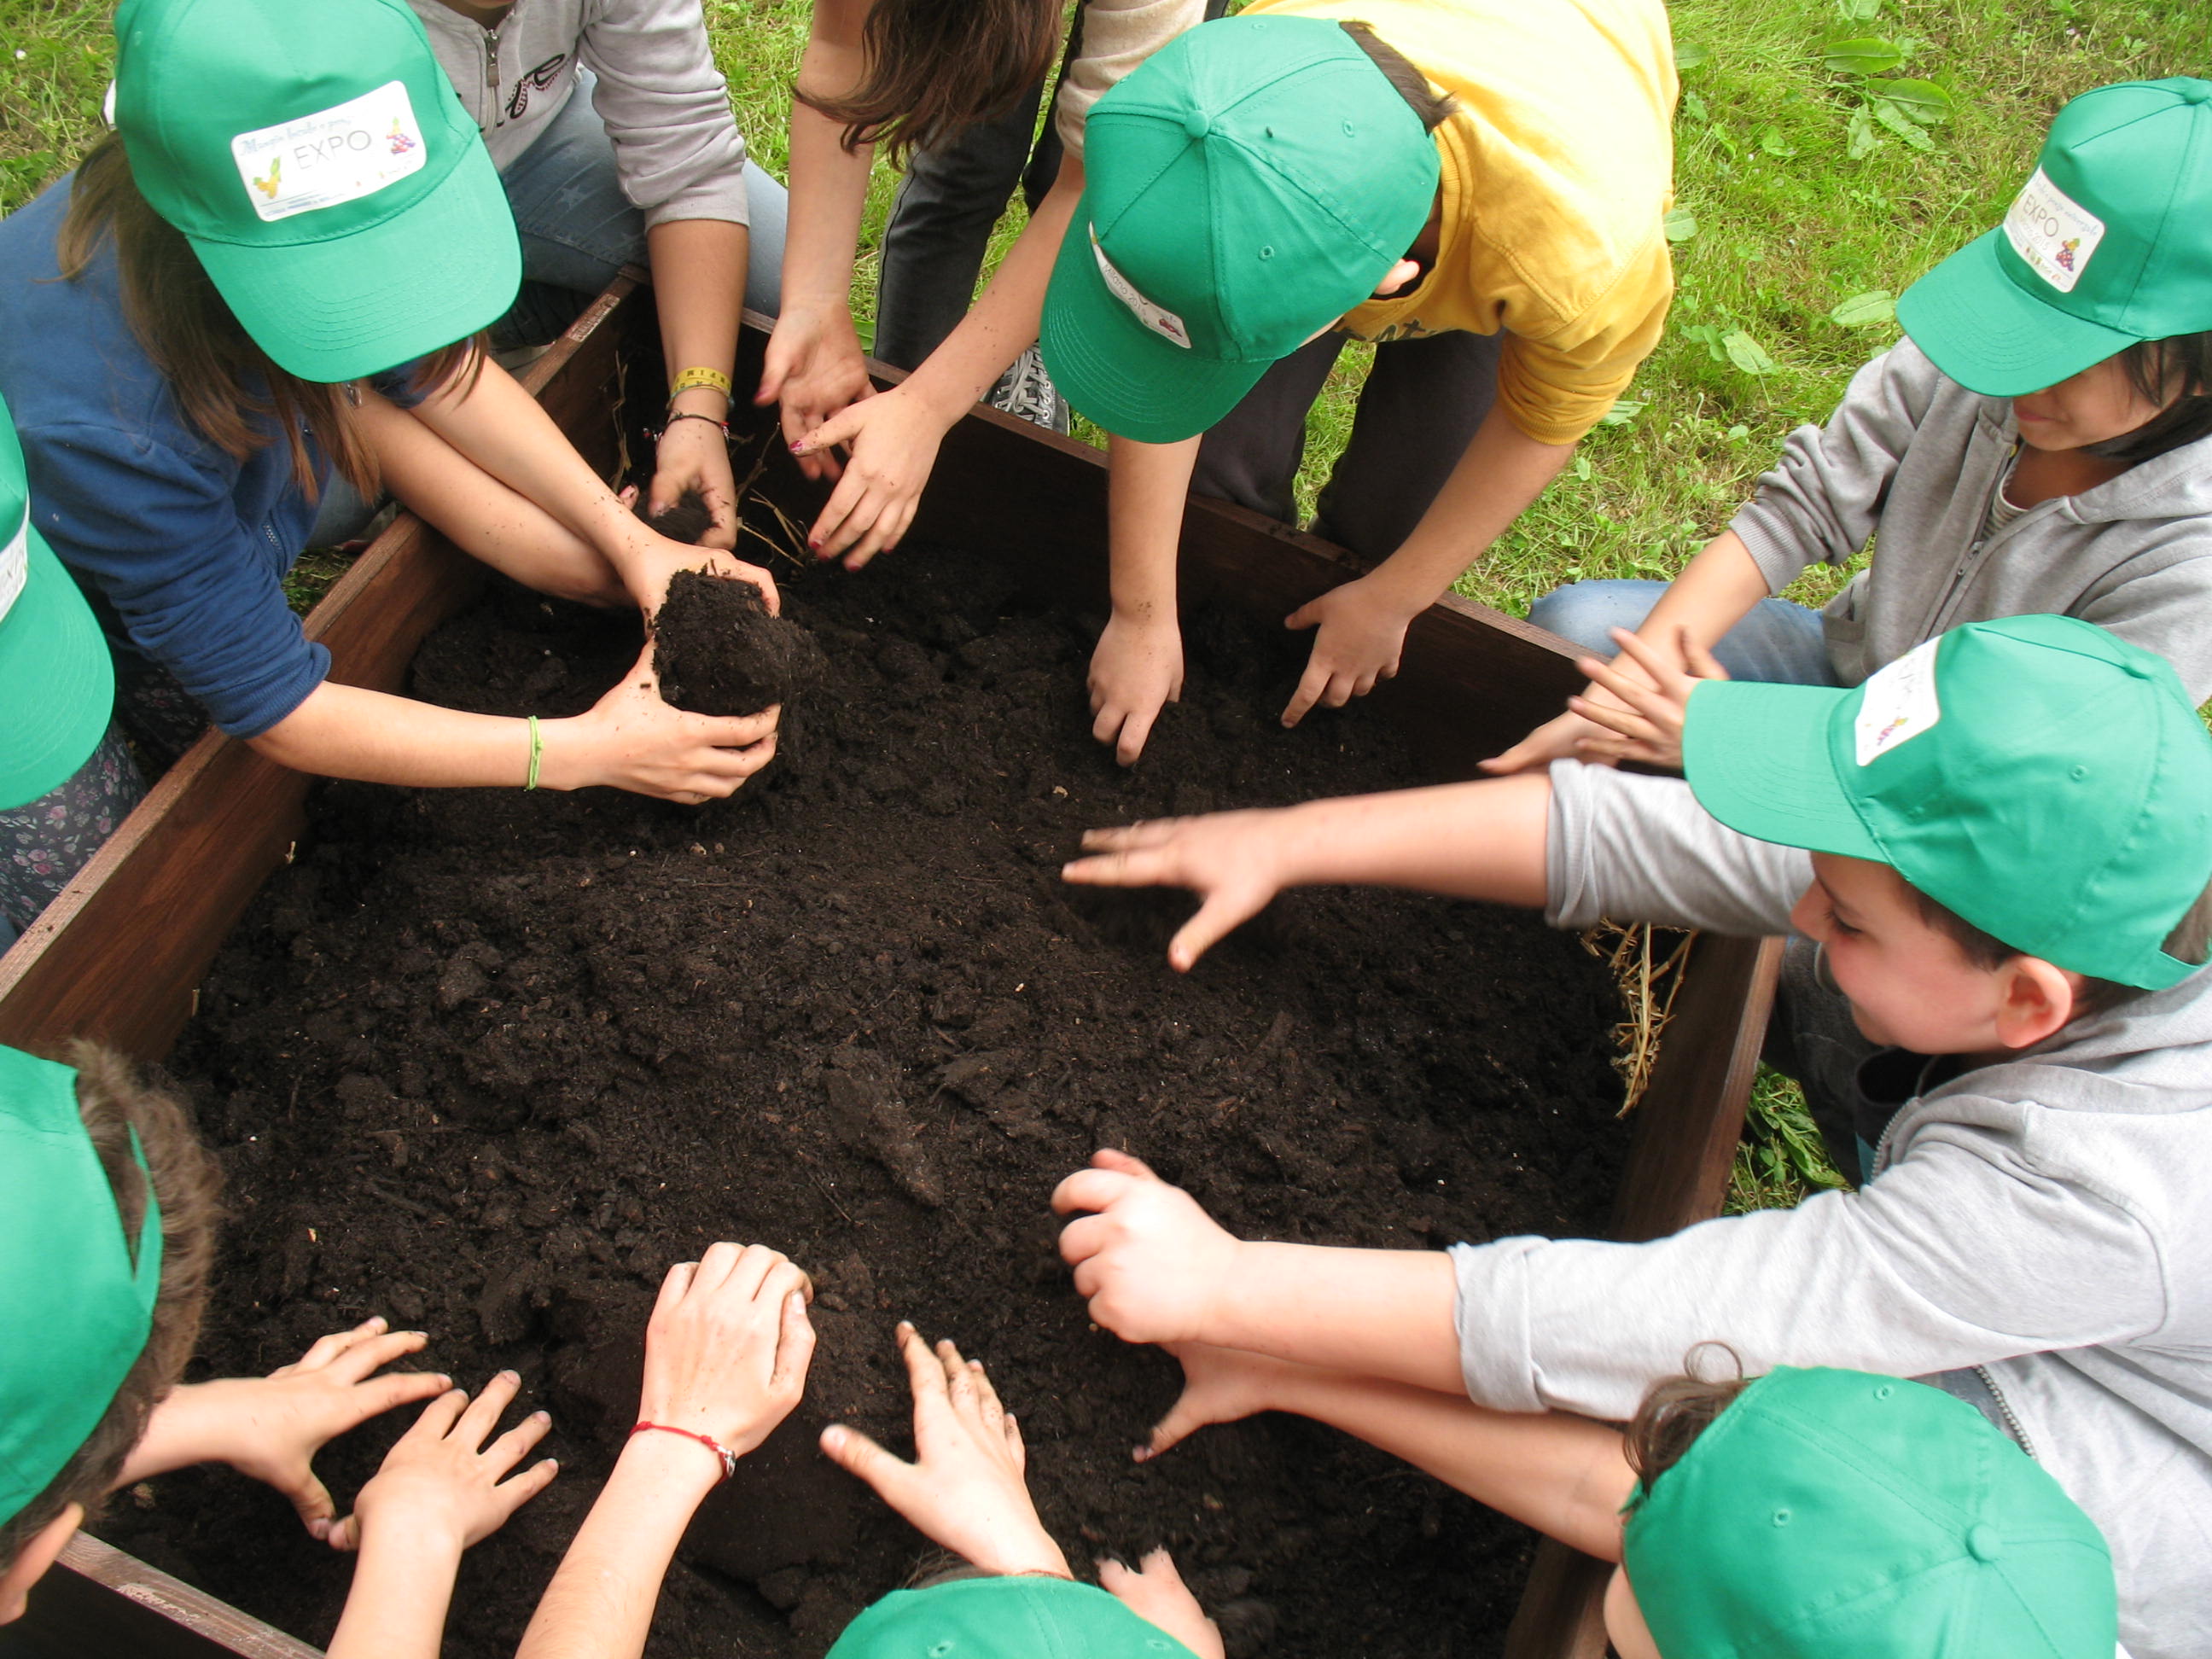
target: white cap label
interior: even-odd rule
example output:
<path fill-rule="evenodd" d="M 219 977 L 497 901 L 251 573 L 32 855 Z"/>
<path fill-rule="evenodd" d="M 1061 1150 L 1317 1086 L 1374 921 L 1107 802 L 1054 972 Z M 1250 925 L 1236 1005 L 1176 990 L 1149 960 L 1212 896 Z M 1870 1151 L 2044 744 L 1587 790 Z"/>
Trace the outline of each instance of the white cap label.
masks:
<path fill-rule="evenodd" d="M 22 520 L 4 548 L 0 548 L 0 620 L 3 620 L 23 590 L 27 581 L 30 514 L 27 501 Z"/>
<path fill-rule="evenodd" d="M 1863 684 L 1862 701 L 1855 722 L 1856 761 L 1862 768 L 1937 725 L 1942 715 L 1936 682 L 1936 653 L 1940 640 L 1930 639 L 1876 672 Z"/>
<path fill-rule="evenodd" d="M 1193 349 L 1187 328 L 1178 316 L 1146 299 L 1115 266 L 1103 251 L 1093 226 L 1088 229 L 1091 244 L 1107 288 L 1145 327 L 1185 350 Z"/>
<path fill-rule="evenodd" d="M 264 223 L 366 198 L 420 170 L 428 160 L 423 137 L 404 82 L 395 80 L 345 103 L 279 125 L 239 134 L 232 141 L 231 149 L 249 201 Z"/>
<path fill-rule="evenodd" d="M 2104 222 L 2081 207 L 2056 186 L 2039 167 L 2005 216 L 2002 229 L 2015 251 L 2033 272 L 2061 293 L 2070 293 L 2093 256 L 2106 229 Z"/>

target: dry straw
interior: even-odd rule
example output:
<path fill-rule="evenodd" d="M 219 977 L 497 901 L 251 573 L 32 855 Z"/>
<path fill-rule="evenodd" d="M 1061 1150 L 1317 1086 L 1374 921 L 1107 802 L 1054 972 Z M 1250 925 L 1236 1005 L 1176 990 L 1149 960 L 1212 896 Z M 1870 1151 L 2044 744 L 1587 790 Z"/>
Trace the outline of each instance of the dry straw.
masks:
<path fill-rule="evenodd" d="M 1606 921 L 1581 935 L 1585 949 L 1605 959 L 1623 999 L 1627 1018 L 1613 1030 L 1617 1050 L 1612 1063 L 1623 1079 L 1624 1097 L 1619 1115 L 1625 1116 L 1638 1104 L 1647 1089 L 1659 1051 L 1661 1037 L 1671 1018 L 1696 933 L 1660 928 L 1652 924 L 1626 926 Z"/>

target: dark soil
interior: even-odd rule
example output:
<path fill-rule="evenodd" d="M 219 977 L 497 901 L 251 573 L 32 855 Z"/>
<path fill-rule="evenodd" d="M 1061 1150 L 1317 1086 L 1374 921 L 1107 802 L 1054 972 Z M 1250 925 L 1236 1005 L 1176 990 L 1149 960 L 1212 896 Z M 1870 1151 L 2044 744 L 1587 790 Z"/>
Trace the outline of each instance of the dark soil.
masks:
<path fill-rule="evenodd" d="M 1626 1140 L 1606 1053 L 1618 1006 L 1598 963 L 1529 916 L 1379 891 L 1293 893 L 1181 978 L 1162 956 L 1186 897 L 1068 890 L 1056 874 L 1085 825 L 1383 787 L 1413 778 L 1413 763 L 1364 710 L 1278 727 L 1305 642 L 1276 629 L 1196 630 L 1188 689 L 1131 773 L 1089 738 L 1081 688 L 1091 629 L 1030 604 L 1000 564 L 914 546 L 855 576 L 793 573 L 784 595 L 829 653 L 804 761 L 781 758 L 731 803 L 685 810 L 604 790 L 569 795 L 327 787 L 296 861 L 276 876 L 213 972 L 176 1062 L 228 1168 L 234 1215 L 201 1363 L 208 1373 L 266 1370 L 372 1310 L 433 1333 L 426 1361 L 473 1387 L 506 1364 L 554 1414 L 562 1478 L 465 1564 L 447 1652 L 489 1659 L 512 1646 L 633 1419 L 644 1322 L 665 1267 L 718 1238 L 775 1243 L 817 1274 L 819 1346 L 805 1404 L 699 1516 L 661 1601 L 653 1651 L 673 1659 L 819 1655 L 859 1607 L 902 1581 L 923 1552 L 920 1539 L 812 1448 L 822 1423 L 840 1417 L 902 1449 L 908 1399 L 890 1334 L 901 1316 L 983 1358 L 1026 1430 L 1042 1514 L 1076 1561 L 1167 1543 L 1243 1654 L 1435 1659 L 1496 1653 L 1523 1578 L 1529 1535 L 1407 1468 L 1313 1425 L 1275 1417 L 1212 1431 L 1141 1468 L 1127 1453 L 1175 1395 L 1174 1363 L 1091 1329 L 1054 1251 L 1049 1190 L 1102 1142 L 1140 1152 L 1241 1234 L 1396 1248 L 1601 1228 Z M 124 1497 L 102 1530 L 130 1550 L 312 1640 L 331 1633 L 349 1575 L 271 1493 L 222 1470 L 180 1473 Z M 581 710 L 635 657 L 637 628 L 503 588 L 425 646 L 413 689 L 434 701 L 500 712 Z M 319 1465 L 344 1502 L 404 1424 L 394 1419 L 340 1441 Z"/>
<path fill-rule="evenodd" d="M 826 659 L 812 635 L 794 622 L 769 613 L 761 587 L 751 582 L 694 571 L 679 571 L 670 581 L 666 599 L 654 619 L 654 669 L 665 700 L 675 708 L 708 715 L 747 716 L 791 702 L 820 685 L 827 672 Z"/>

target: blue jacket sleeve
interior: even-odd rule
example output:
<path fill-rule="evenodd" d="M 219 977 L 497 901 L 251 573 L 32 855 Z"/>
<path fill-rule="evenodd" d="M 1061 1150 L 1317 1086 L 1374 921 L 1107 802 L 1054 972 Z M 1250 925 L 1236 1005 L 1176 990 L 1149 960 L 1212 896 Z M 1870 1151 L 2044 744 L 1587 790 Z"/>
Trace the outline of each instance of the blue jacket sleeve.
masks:
<path fill-rule="evenodd" d="M 58 556 L 106 602 L 135 647 L 170 671 L 224 732 L 241 739 L 259 736 L 296 708 L 328 674 L 329 652 L 308 642 L 283 592 L 281 578 L 298 549 L 280 546 L 270 526 L 242 520 L 234 494 L 235 471 L 219 453 L 189 456 L 114 426 L 65 422 L 21 432 L 40 524 Z"/>

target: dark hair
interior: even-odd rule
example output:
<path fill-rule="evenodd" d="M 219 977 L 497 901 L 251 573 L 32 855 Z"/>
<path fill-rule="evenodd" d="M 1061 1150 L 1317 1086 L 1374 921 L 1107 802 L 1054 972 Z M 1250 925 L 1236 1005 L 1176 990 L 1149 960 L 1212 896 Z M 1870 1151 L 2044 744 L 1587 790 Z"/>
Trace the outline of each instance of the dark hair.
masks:
<path fill-rule="evenodd" d="M 842 143 L 848 151 L 866 144 L 878 145 L 896 162 L 914 149 L 939 149 L 968 128 L 1005 113 L 1046 73 L 1059 40 L 1060 0 L 874 0 L 863 28 L 865 67 L 858 83 L 840 94 L 819 94 L 794 84 L 796 100 L 844 127 Z"/>
<path fill-rule="evenodd" d="M 2015 957 L 2026 954 L 1971 923 L 1909 883 L 1905 883 L 1923 921 L 1953 940 L 1973 966 L 1991 972 Z M 2212 884 L 2209 884 L 2167 933 L 2161 948 L 2178 961 L 2202 965 L 2212 957 Z M 2142 994 L 2142 988 L 2085 975 L 2075 1002 L 2078 1014 L 2100 1013 Z"/>
<path fill-rule="evenodd" d="M 1376 35 L 1370 25 L 1364 21 L 1346 20 L 1340 26 L 1370 58 L 1422 122 L 1425 131 L 1432 131 L 1458 108 L 1457 100 L 1449 94 L 1436 91 L 1422 71 L 1396 50 Z"/>
<path fill-rule="evenodd" d="M 2171 405 L 2140 427 L 2102 443 L 2085 447 L 2086 453 L 2133 465 L 2212 435 L 2212 331 L 2135 343 L 2116 356 L 2136 393 L 2157 404 L 2174 398 Z"/>
<path fill-rule="evenodd" d="M 1685 1374 L 1657 1382 L 1648 1391 L 1624 1433 L 1624 1449 L 1628 1462 L 1646 1488 L 1685 1455 L 1692 1443 L 1749 1385 L 1738 1356 L 1723 1343 L 1704 1343 L 1692 1349 L 1684 1360 Z M 1710 1352 L 1725 1355 L 1736 1373 L 1728 1377 L 1708 1378 L 1698 1375 L 1700 1356 Z"/>
<path fill-rule="evenodd" d="M 198 1334 L 219 1219 L 220 1172 L 174 1097 L 142 1084 L 127 1061 L 110 1051 L 82 1042 L 70 1043 L 64 1060 L 77 1070 L 79 1114 L 96 1150 L 134 1250 L 146 1212 L 149 1178 L 161 1213 L 162 1256 L 158 1294 L 147 1345 L 85 1443 L 38 1496 L 0 1526 L 0 1572 L 14 1562 L 27 1542 L 73 1503 L 94 1515 L 142 1435 L 152 1410 L 179 1380 Z M 143 1171 L 131 1152 L 133 1129 L 147 1163 Z"/>
<path fill-rule="evenodd" d="M 125 314 L 134 335 L 165 380 L 185 419 L 213 445 L 240 462 L 280 441 L 289 444 L 294 479 L 311 500 L 317 492 L 313 454 L 301 428 L 313 432 L 341 475 L 366 495 L 377 493 L 376 463 L 349 417 L 349 386 L 303 380 L 278 368 L 237 320 L 182 234 L 149 204 L 137 185 L 119 135 L 111 134 L 88 154 L 76 172 L 57 250 L 60 272 L 68 280 L 81 276 L 103 238 L 113 238 Z M 417 388 L 436 388 L 455 381 L 465 396 L 484 361 L 480 339 L 455 343 L 421 360 L 415 378 Z"/>

